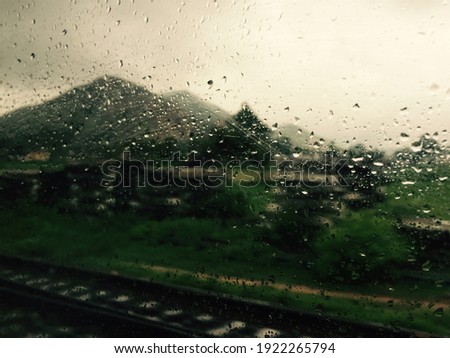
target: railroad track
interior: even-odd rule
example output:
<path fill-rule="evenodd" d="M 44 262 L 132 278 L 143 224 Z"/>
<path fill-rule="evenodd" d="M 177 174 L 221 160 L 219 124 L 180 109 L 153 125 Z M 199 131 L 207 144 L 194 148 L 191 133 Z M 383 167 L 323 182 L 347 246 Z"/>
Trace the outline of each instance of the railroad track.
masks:
<path fill-rule="evenodd" d="M 414 333 L 374 324 L 366 324 L 338 319 L 314 313 L 294 311 L 283 307 L 190 288 L 164 284 L 73 268 L 15 257 L 0 255 L 0 300 L 15 302 L 45 316 L 50 312 L 63 320 L 65 325 L 89 326 L 94 335 L 106 337 L 412 337 Z"/>

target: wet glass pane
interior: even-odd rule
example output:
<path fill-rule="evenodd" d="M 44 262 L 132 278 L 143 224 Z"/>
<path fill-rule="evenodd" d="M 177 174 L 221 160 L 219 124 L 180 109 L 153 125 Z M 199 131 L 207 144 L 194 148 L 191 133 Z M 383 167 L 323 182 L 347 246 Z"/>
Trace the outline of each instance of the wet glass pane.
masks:
<path fill-rule="evenodd" d="M 0 222 L 1 336 L 146 336 L 321 337 L 373 337 L 450 336 L 449 304 L 450 246 L 450 153 L 448 148 L 450 103 L 449 7 L 446 1 L 287 1 L 205 1 L 63 0 L 33 1 L 2 0 L 0 18 Z M 46 316 L 45 302 L 50 296 L 59 302 L 54 315 Z M 67 301 L 78 303 L 61 319 Z M 97 307 L 96 315 L 86 313 L 87 304 Z"/>

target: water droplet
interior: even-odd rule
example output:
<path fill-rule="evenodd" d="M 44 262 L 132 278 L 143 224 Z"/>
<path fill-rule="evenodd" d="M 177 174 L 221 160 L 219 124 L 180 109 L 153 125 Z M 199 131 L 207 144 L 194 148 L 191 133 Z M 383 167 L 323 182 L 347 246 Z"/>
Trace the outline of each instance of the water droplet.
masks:
<path fill-rule="evenodd" d="M 422 270 L 425 272 L 429 272 L 431 268 L 431 266 L 432 266 L 430 261 L 428 259 L 426 262 L 422 264 Z"/>
<path fill-rule="evenodd" d="M 422 151 L 423 146 L 423 142 L 415 142 L 410 144 L 412 145 L 410 146 L 412 151 L 416 153 L 420 152 L 421 151 Z"/>
<path fill-rule="evenodd" d="M 433 83 L 430 87 L 429 89 L 431 94 L 435 94 L 439 89 L 439 85 L 438 85 L 435 83 Z"/>
<path fill-rule="evenodd" d="M 403 181 L 402 184 L 405 185 L 415 185 L 415 182 L 413 181 Z"/>
<path fill-rule="evenodd" d="M 434 315 L 438 317 L 442 317 L 444 313 L 444 309 L 441 307 L 439 308 L 438 308 L 434 311 Z"/>

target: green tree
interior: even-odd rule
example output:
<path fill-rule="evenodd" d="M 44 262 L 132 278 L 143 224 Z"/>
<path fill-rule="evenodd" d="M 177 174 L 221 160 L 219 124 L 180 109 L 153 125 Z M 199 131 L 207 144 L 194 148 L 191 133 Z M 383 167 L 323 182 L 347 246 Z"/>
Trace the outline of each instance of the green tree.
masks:
<path fill-rule="evenodd" d="M 263 139 L 268 140 L 270 135 L 270 131 L 268 127 L 263 123 L 261 121 L 252 111 L 247 104 L 243 104 L 242 109 L 235 115 L 234 119 L 239 126 L 248 130 L 250 134 L 255 135 L 259 140 Z"/>
<path fill-rule="evenodd" d="M 380 170 L 379 163 L 384 166 L 383 162 L 385 161 L 385 152 L 374 149 L 368 149 L 362 144 L 356 144 L 348 149 L 346 153 L 347 156 L 351 162 L 352 170 L 348 170 L 348 177 L 354 189 L 368 193 L 373 193 L 377 187 L 385 183 L 386 182 L 386 178 L 382 170 Z"/>

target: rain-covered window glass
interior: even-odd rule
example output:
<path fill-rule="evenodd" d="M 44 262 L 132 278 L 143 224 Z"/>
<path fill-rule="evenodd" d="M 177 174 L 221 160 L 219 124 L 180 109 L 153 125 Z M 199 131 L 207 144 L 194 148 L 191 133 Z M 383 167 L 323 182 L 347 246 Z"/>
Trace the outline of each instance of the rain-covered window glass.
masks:
<path fill-rule="evenodd" d="M 183 0 L 54 0 L 40 1 L 0 0 L 0 270 L 0 337 L 43 336 L 110 336 L 357 337 L 450 336 L 449 304 L 450 246 L 450 153 L 448 148 L 450 105 L 450 7 L 442 0 L 257 1 Z"/>

